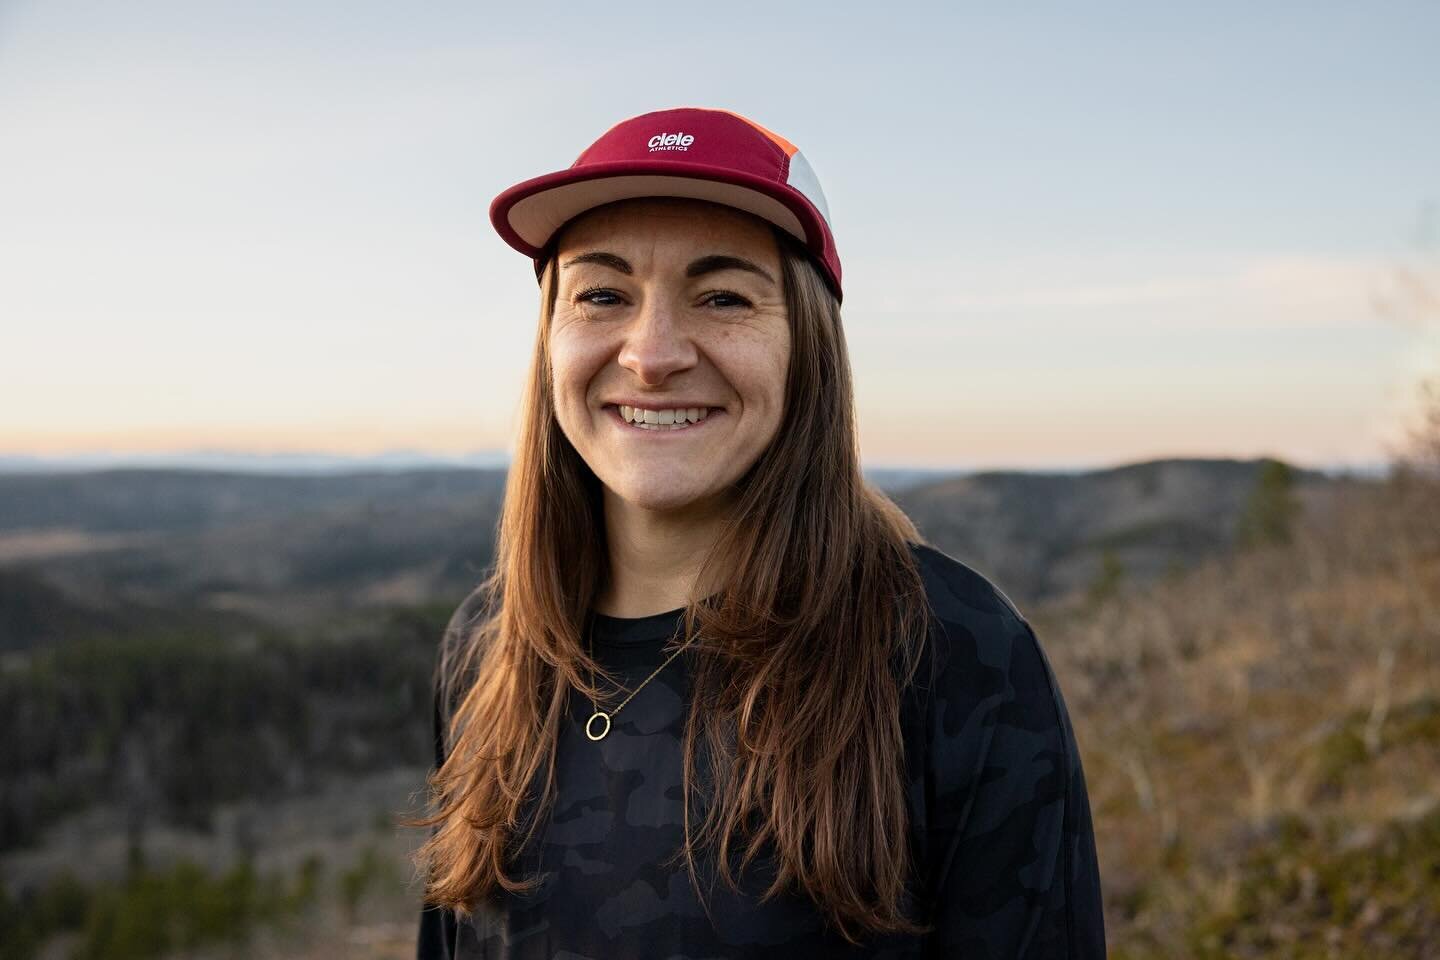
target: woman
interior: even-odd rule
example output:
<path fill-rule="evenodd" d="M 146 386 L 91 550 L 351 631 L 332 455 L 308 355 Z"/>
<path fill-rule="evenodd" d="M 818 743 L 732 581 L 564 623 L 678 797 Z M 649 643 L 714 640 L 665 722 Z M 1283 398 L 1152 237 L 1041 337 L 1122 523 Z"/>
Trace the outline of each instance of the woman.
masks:
<path fill-rule="evenodd" d="M 455 611 L 442 644 L 437 674 L 432 816 L 410 822 L 434 828 L 415 860 L 427 879 L 419 958 L 818 957 L 1103 957 L 1099 873 L 1084 778 L 1064 700 L 1033 630 L 1007 598 L 980 574 L 926 544 L 906 515 L 861 478 L 848 358 L 840 320 L 841 268 L 819 182 L 793 144 L 730 111 L 684 108 L 644 114 L 614 125 L 566 170 L 518 183 L 495 199 L 491 218 L 506 241 L 534 259 L 542 297 L 537 342 L 490 575 Z"/>

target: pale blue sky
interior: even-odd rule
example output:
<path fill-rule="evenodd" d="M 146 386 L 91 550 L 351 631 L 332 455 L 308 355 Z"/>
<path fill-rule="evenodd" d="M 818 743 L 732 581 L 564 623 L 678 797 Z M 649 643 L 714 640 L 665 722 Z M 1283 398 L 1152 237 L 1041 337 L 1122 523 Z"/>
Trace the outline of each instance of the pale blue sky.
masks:
<path fill-rule="evenodd" d="M 537 311 L 530 265 L 492 233 L 488 201 L 511 182 L 564 166 L 616 119 L 684 103 L 736 109 L 800 145 L 824 185 L 846 274 L 846 318 L 867 464 L 971 467 L 1110 464 L 1157 456 L 1273 454 L 1316 465 L 1381 459 L 1424 373 L 1440 368 L 1440 329 L 1383 319 L 1371 304 L 1400 265 L 1434 265 L 1414 238 L 1440 201 L 1440 4 L 1035 5 L 1023 12 L 970 5 L 725 4 L 700 12 L 678 6 L 313 3 L 0 3 L 0 454 L 211 449 L 369 453 L 401 447 L 446 453 L 508 446 Z"/>

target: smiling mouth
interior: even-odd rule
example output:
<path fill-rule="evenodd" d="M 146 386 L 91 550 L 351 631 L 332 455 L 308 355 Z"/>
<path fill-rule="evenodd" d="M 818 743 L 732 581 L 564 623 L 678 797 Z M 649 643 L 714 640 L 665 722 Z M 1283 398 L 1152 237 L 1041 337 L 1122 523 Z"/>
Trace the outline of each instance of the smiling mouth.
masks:
<path fill-rule="evenodd" d="M 715 418 L 726 415 L 724 408 L 718 407 L 709 408 L 709 412 L 704 418 L 694 422 L 659 424 L 627 421 L 622 415 L 619 405 L 607 404 L 604 408 L 608 414 L 621 428 L 638 433 L 645 433 L 654 436 L 665 436 L 701 430 Z"/>

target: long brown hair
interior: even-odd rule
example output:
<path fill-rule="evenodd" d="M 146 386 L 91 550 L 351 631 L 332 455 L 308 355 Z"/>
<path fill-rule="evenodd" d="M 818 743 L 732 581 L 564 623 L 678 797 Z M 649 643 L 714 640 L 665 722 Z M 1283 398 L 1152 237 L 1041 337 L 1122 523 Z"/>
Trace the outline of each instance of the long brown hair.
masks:
<path fill-rule="evenodd" d="M 737 875 L 771 843 L 777 874 L 762 900 L 798 884 L 841 935 L 854 944 L 862 932 L 918 934 L 928 931 L 905 914 L 910 865 L 900 707 L 902 688 L 918 669 L 927 613 L 922 582 L 906 541 L 924 541 L 909 518 L 861 474 L 850 368 L 838 303 L 800 244 L 775 228 L 792 337 L 783 419 L 774 441 L 736 484 L 733 510 L 696 582 L 723 584 L 718 592 L 688 600 L 682 619 L 695 664 L 684 738 L 685 842 L 668 864 L 683 856 L 698 896 L 697 850 L 707 850 L 732 891 L 731 853 L 742 852 Z M 475 591 L 484 600 L 472 622 L 452 623 L 438 661 L 438 690 L 445 703 L 447 756 L 428 778 L 431 816 L 401 820 L 407 826 L 437 826 L 413 857 L 427 881 L 425 900 L 467 914 L 498 886 L 515 894 L 531 891 L 540 878 L 513 879 L 505 872 L 552 807 L 555 794 L 554 742 L 566 715 L 567 691 L 602 700 L 615 679 L 588 655 L 580 631 L 608 569 L 599 481 L 568 441 L 557 422 L 550 381 L 549 328 L 559 282 L 553 254 L 541 273 L 541 308 L 516 453 L 509 469 L 492 570 Z M 707 815 L 693 826 L 692 803 Z"/>

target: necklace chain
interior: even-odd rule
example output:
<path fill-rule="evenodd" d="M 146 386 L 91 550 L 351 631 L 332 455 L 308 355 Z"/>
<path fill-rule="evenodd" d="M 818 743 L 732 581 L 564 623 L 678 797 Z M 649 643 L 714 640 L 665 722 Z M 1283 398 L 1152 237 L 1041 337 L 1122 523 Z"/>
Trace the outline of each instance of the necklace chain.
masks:
<path fill-rule="evenodd" d="M 691 637 L 671 654 L 668 658 L 627 695 L 615 709 L 608 712 L 600 710 L 598 704 L 591 698 L 594 711 L 585 725 L 586 737 L 593 741 L 599 741 L 607 735 L 611 727 L 611 717 L 618 713 L 642 688 L 682 652 L 695 638 Z M 603 729 L 597 734 L 591 729 L 597 719 L 603 719 L 604 723 Z"/>

